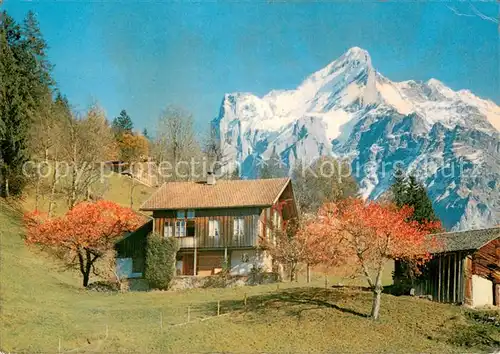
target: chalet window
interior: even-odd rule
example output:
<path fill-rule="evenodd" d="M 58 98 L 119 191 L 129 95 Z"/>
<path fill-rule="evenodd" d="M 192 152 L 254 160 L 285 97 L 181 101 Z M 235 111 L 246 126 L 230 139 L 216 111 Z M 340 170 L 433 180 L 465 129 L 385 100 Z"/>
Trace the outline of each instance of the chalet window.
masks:
<path fill-rule="evenodd" d="M 217 220 L 209 220 L 209 236 L 212 237 L 218 238 L 220 234 L 219 231 L 219 221 Z"/>
<path fill-rule="evenodd" d="M 195 235 L 195 220 L 193 219 L 189 219 L 189 216 L 188 219 L 186 222 L 186 232 L 187 232 L 186 236 L 189 237 L 194 237 Z"/>
<path fill-rule="evenodd" d="M 238 218 L 234 218 L 233 227 L 233 237 L 234 239 L 238 239 L 244 235 L 244 218 L 240 217 Z"/>
<path fill-rule="evenodd" d="M 164 227 L 164 236 L 165 238 L 174 236 L 173 235 L 173 225 L 169 222 L 165 222 Z"/>
<path fill-rule="evenodd" d="M 176 215 L 177 219 L 175 223 L 175 237 L 195 237 L 195 210 L 191 209 L 187 210 L 177 210 Z"/>
<path fill-rule="evenodd" d="M 186 235 L 186 224 L 185 220 L 177 220 L 176 222 L 175 233 L 176 237 L 185 237 Z"/>

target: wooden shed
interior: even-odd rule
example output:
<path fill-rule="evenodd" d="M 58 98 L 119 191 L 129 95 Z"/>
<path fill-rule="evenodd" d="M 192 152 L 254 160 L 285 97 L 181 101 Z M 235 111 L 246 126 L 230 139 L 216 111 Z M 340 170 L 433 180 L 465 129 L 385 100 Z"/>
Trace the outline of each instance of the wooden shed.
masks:
<path fill-rule="evenodd" d="M 451 232 L 434 235 L 439 246 L 433 253 L 433 258 L 427 265 L 423 275 L 416 287 L 416 295 L 431 295 L 434 301 L 451 303 L 464 304 L 474 307 L 493 305 L 500 306 L 500 227 L 486 229 L 457 232 Z"/>
<path fill-rule="evenodd" d="M 142 277 L 145 265 L 145 255 L 147 239 L 147 235 L 152 232 L 153 226 L 153 220 L 149 220 L 135 231 L 128 233 L 121 239 L 116 242 L 115 245 L 117 268 L 118 273 L 121 277 L 128 278 L 135 278 Z"/>

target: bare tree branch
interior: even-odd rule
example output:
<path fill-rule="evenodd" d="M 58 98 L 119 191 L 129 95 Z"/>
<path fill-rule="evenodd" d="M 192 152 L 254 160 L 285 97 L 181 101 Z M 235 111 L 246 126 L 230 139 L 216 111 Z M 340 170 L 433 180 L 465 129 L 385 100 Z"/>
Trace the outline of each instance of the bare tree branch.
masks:
<path fill-rule="evenodd" d="M 469 6 L 474 14 L 471 14 L 460 12 L 454 7 L 447 5 L 445 6 L 452 11 L 455 15 L 465 17 L 474 17 L 494 23 L 498 24 L 499 20 L 495 18 L 488 16 L 481 12 L 480 12 L 470 1 Z"/>
<path fill-rule="evenodd" d="M 450 9 L 454 14 L 458 16 L 471 17 L 475 17 L 475 15 L 470 14 L 466 14 L 458 12 L 458 10 L 453 7 L 446 5 L 448 9 Z"/>
<path fill-rule="evenodd" d="M 499 23 L 498 19 L 496 19 L 492 17 L 490 17 L 482 13 L 471 3 L 469 4 L 474 13 L 480 18 L 497 24 Z"/>

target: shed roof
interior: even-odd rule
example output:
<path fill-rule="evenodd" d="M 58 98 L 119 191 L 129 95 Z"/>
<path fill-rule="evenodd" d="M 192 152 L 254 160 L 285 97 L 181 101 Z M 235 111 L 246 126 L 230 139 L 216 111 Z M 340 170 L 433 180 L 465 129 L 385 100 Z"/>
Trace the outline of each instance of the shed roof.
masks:
<path fill-rule="evenodd" d="M 477 250 L 490 242 L 500 237 L 500 227 L 464 231 L 456 232 L 449 232 L 432 235 L 436 240 L 439 246 L 435 253 L 450 252 L 468 250 Z"/>
<path fill-rule="evenodd" d="M 169 182 L 165 183 L 141 206 L 140 210 L 148 211 L 157 210 L 188 209 L 199 209 L 220 208 L 262 206 L 270 206 L 278 199 L 290 182 L 290 178 L 277 178 L 273 179 L 245 180 L 217 180 L 215 184 L 211 185 L 204 182 Z"/>

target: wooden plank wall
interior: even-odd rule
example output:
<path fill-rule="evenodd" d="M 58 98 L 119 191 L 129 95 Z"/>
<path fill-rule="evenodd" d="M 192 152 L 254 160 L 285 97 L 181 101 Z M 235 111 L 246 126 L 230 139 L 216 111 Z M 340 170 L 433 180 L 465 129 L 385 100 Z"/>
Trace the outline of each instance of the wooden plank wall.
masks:
<path fill-rule="evenodd" d="M 117 253 L 117 258 L 132 258 L 133 262 L 133 272 L 144 272 L 144 266 L 145 254 L 147 239 L 147 232 L 135 232 L 130 236 L 116 244 L 115 249 Z"/>
<path fill-rule="evenodd" d="M 474 254 L 473 258 L 472 269 L 472 273 L 489 279 L 493 279 L 494 283 L 500 284 L 500 238 L 487 244 L 480 249 Z"/>
<path fill-rule="evenodd" d="M 434 301 L 450 303 L 463 303 L 468 295 L 465 289 L 467 282 L 467 276 L 466 272 L 467 262 L 467 252 L 453 252 L 437 255 L 428 263 L 428 274 L 421 282 L 417 290 L 419 295 L 431 295 Z"/>
<path fill-rule="evenodd" d="M 435 263 L 428 279 L 432 285 L 429 293 L 432 294 L 434 299 L 439 302 L 472 304 L 473 289 L 472 284 L 472 275 L 477 275 L 492 280 L 494 284 L 500 284 L 500 240 L 498 239 L 489 243 L 474 253 L 470 251 L 461 251 L 442 254 L 435 257 L 432 262 Z"/>
<path fill-rule="evenodd" d="M 257 245 L 259 226 L 259 219 L 261 214 L 262 208 L 234 208 L 232 209 L 207 209 L 195 211 L 195 228 L 196 246 L 200 248 L 248 247 L 252 247 Z M 158 211 L 153 213 L 155 220 L 155 230 L 163 236 L 165 222 L 169 222 L 175 225 L 176 218 L 175 211 Z M 234 237 L 233 231 L 234 229 L 234 219 L 237 217 L 243 217 L 245 226 L 244 235 L 239 237 Z M 209 220 L 219 220 L 220 238 L 209 236 Z"/>

